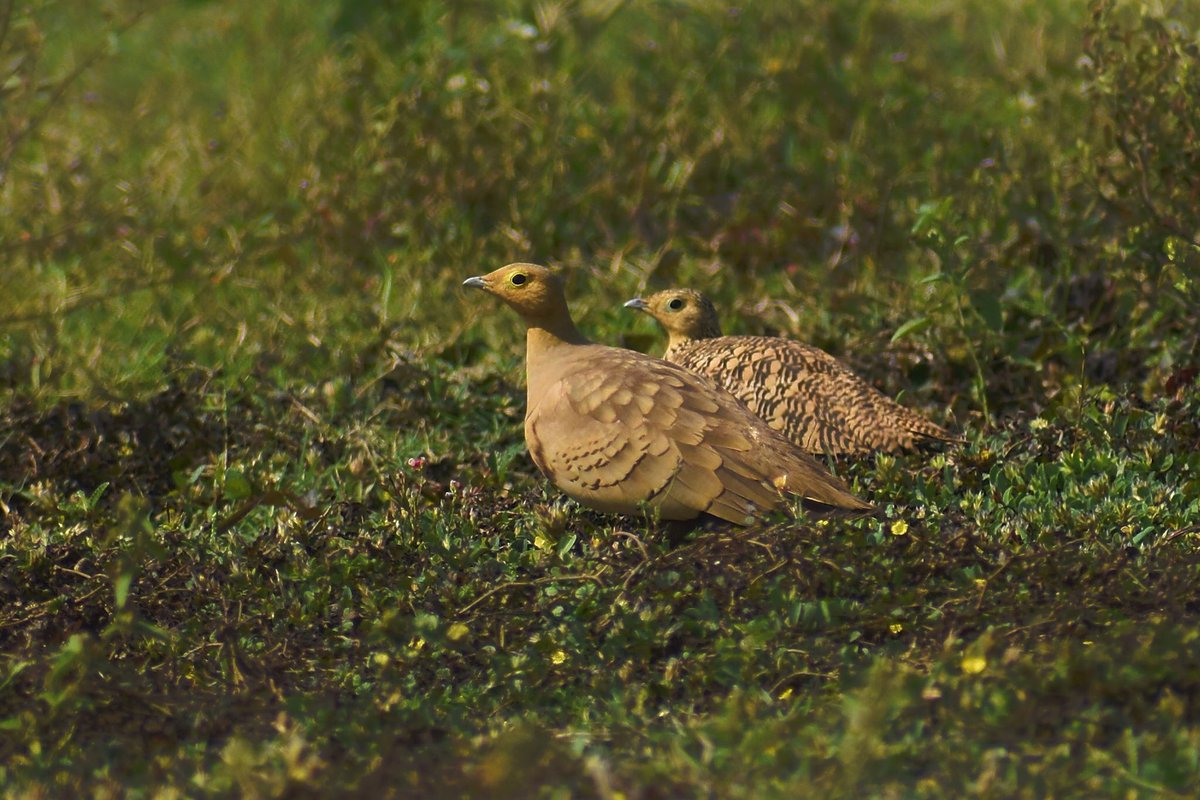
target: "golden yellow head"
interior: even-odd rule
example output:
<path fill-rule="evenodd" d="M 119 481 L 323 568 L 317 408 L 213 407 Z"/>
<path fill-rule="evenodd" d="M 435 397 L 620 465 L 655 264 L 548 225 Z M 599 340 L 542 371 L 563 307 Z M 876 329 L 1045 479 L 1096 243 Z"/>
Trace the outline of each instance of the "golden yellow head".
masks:
<path fill-rule="evenodd" d="M 463 286 L 480 289 L 501 299 L 528 321 L 536 321 L 567 314 L 563 285 L 560 276 L 548 268 L 534 264 L 513 263 L 482 276 L 471 277 L 463 282 Z"/>
<path fill-rule="evenodd" d="M 625 303 L 626 307 L 643 311 L 658 321 L 673 339 L 699 339 L 720 336 L 720 328 L 716 310 L 710 301 L 700 292 L 689 289 L 670 289 L 655 293 L 646 298 L 635 298 Z"/>

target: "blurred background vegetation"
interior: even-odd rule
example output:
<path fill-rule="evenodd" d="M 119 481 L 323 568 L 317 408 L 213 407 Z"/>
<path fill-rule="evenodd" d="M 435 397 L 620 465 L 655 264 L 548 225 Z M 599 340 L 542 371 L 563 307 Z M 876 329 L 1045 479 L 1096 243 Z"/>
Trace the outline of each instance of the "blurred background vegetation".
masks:
<path fill-rule="evenodd" d="M 931 396 L 966 422 L 986 404 L 1016 412 L 1081 383 L 1135 384 L 1149 396 L 1195 357 L 1198 166 L 1194 15 L 1181 7 L 1118 3 L 943 3 L 864 0 L 757 4 L 592 2 L 484 3 L 358 0 L 324 4 L 181 2 L 162 4 L 61 2 L 7 3 L 0 231 L 4 244 L 3 385 L 59 394 L 134 393 L 162 384 L 169 354 L 238 372 L 270 360 L 283 381 L 350 371 L 365 342 L 383 333 L 421 352 L 457 352 L 486 336 L 514 352 L 512 319 L 469 326 L 457 279 L 514 259 L 548 260 L 571 269 L 578 313 L 595 335 L 612 341 L 629 326 L 614 304 L 646 285 L 693 283 L 720 297 L 733 327 L 775 329 L 871 363 L 902 323 L 911 338 L 897 356 L 937 371 Z"/>
<path fill-rule="evenodd" d="M 575 316 L 594 339 L 656 351 L 653 327 L 620 308 L 643 289 L 695 285 L 719 301 L 728 331 L 782 333 L 829 349 L 893 396 L 972 436 L 965 459 L 878 460 L 859 473 L 886 502 L 930 506 L 927 543 L 966 529 L 1022 603 L 1071 571 L 1030 556 L 1009 570 L 1009 550 L 1102 529 L 1113 541 L 1070 551 L 1091 569 L 1166 532 L 1181 549 L 1195 505 L 1195 386 L 1200 354 L 1200 10 L 1194 4 L 1124 0 L 781 0 L 740 5 L 704 0 L 344 0 L 329 3 L 105 0 L 0 0 L 0 532 L 7 616 L 0 619 L 9 677 L 0 676 L 0 731 L 11 735 L 12 773 L 51 793 L 94 776 L 269 795 L 317 784 L 346 748 L 360 748 L 362 771 L 440 741 L 437 771 L 474 758 L 473 787 L 498 792 L 524 762 L 599 796 L 669 776 L 660 795 L 752 792 L 754 783 L 837 795 L 896 779 L 895 791 L 1008 791 L 1033 773 L 1004 771 L 992 739 L 1013 722 L 994 708 L 1112 692 L 1136 696 L 1165 760 L 1145 769 L 1134 743 L 1102 739 L 1108 716 L 1071 733 L 1093 771 L 1134 792 L 1185 788 L 1196 773 L 1194 712 L 1160 697 L 1196 656 L 1196 639 L 1149 613 L 1195 586 L 1189 548 L 1140 565 L 1141 601 L 1114 587 L 1104 619 L 1125 625 L 1093 652 L 1062 606 L 1035 655 L 1010 655 L 992 634 L 953 650 L 970 617 L 898 623 L 883 612 L 828 653 L 858 659 L 850 684 L 792 694 L 796 654 L 757 671 L 720 648 L 690 695 L 671 681 L 590 724 L 586 691 L 563 683 L 541 699 L 626 758 L 616 777 L 565 733 L 550 747 L 535 725 L 478 755 L 479 720 L 437 718 L 436 703 L 415 698 L 450 679 L 436 660 L 463 651 L 461 628 L 489 585 L 595 571 L 580 512 L 515 499 L 538 486 L 520 446 L 522 340 L 517 319 L 459 291 L 461 279 L 518 259 L 565 267 Z M 158 764 L 120 771 L 68 719 L 131 694 L 179 713 L 201 713 L 143 675 L 161 667 L 196 696 L 245 689 L 246 658 L 298 647 L 286 706 L 267 699 L 182 733 L 130 731 L 186 743 Z M 339 536 L 367 536 L 366 551 L 331 555 L 309 541 L 288 551 L 303 610 L 296 616 L 239 571 L 262 554 L 264 525 L 287 539 L 334 524 L 308 506 L 339 503 Z M 835 610 L 770 612 L 854 629 L 864 597 L 887 591 L 897 560 L 848 548 L 836 556 L 874 566 L 832 581 Z M 327 668 L 351 696 L 395 692 L 379 719 L 417 731 L 384 746 L 321 701 Z M 507 685 L 476 655 L 453 702 L 524 720 L 521 681 Z M 962 707 L 931 741 L 933 785 L 902 769 L 933 722 L 912 710 L 928 700 L 930 674 Z M 369 615 L 350 579 L 412 587 L 388 599 L 412 613 L 367 629 L 323 616 L 329 607 Z M 1029 696 L 979 694 L 964 678 L 994 650 L 1014 676 L 1057 675 Z M 761 645 L 772 637 L 733 594 L 684 607 Z M 180 610 L 150 591 L 171 564 L 220 571 L 216 584 L 186 583 L 201 605 Z M 949 549 L 928 576 L 969 607 L 985 569 L 956 565 Z M 616 735 L 684 697 L 686 710 L 635 754 Z M 989 625 L 1034 625 L 1034 608 L 975 605 Z M 413 526 L 423 531 L 392 567 L 363 566 Z M 444 493 L 451 477 L 499 503 L 488 514 Z M 1046 792 L 1068 787 L 1079 762 L 1039 754 L 1065 768 L 1039 779 Z M 529 647 L 552 661 L 557 641 L 592 647 L 586 634 L 557 640 L 549 627 Z M 94 691 L 119 661 L 134 671 L 100 704 Z M 867 670 L 871 635 L 906 646 Z M 368 645 L 382 661 L 335 668 L 326 662 Z M 769 720 L 751 685 L 795 703 Z M 425 672 L 387 673 L 397 641 Z M 865 549 L 893 541 L 865 528 L 847 536 Z M 778 754 L 778 736 L 804 740 L 808 756 Z M 289 620 L 251 633 L 240 602 L 261 618 Z M 526 548 L 495 564 L 489 552 L 514 538 Z M 627 603 L 627 584 L 603 596 L 579 603 Z M 556 601 L 539 595 L 526 612 L 547 615 Z M 1125 651 L 1136 652 L 1136 678 L 1120 670 Z M 1006 502 L 1030 486 L 1017 517 Z M 597 655 L 596 681 L 617 668 Z M 1035 713 L 1014 730 L 1043 731 Z M 757 725 L 775 738 L 738 738 Z"/>

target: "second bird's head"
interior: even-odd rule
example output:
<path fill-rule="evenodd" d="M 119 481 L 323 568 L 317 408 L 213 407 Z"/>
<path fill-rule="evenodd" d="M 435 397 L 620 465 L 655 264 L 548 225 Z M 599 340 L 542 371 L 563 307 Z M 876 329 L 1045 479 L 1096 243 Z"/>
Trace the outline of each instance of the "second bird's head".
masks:
<path fill-rule="evenodd" d="M 670 289 L 655 293 L 645 298 L 635 298 L 625 303 L 625 307 L 643 311 L 658 321 L 667 332 L 691 338 L 701 338 L 720 335 L 716 311 L 711 302 L 700 292 L 690 289 Z"/>
<path fill-rule="evenodd" d="M 526 319 L 537 318 L 558 312 L 564 305 L 562 281 L 558 274 L 543 266 L 525 263 L 513 263 L 485 275 L 467 278 L 462 286 L 480 289 L 501 299 Z"/>

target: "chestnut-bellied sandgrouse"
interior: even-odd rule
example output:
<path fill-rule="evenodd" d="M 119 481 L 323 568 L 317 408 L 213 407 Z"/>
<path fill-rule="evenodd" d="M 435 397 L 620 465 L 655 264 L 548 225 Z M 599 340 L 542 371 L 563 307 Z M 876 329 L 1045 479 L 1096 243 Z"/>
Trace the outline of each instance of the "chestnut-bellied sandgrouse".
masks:
<path fill-rule="evenodd" d="M 743 526 L 782 503 L 787 494 L 826 506 L 857 511 L 873 510 L 819 463 L 761 421 L 741 403 L 710 380 L 671 363 L 628 350 L 591 343 L 580 334 L 570 316 L 559 275 L 542 266 L 513 263 L 484 276 L 467 278 L 463 285 L 483 290 L 505 301 L 527 324 L 527 407 L 524 434 L 534 463 L 561 491 L 585 505 L 600 511 L 633 514 L 652 507 L 663 520 L 682 520 L 706 513 Z"/>
<path fill-rule="evenodd" d="M 664 359 L 709 377 L 735 395 L 768 424 L 809 453 L 848 454 L 906 449 L 931 440 L 956 441 L 947 431 L 895 402 L 869 385 L 831 355 L 815 347 L 787 339 L 761 336 L 722 336 L 716 310 L 705 295 L 690 289 L 671 289 L 628 301 L 625 306 L 646 312 L 662 325 L 669 337 Z"/>

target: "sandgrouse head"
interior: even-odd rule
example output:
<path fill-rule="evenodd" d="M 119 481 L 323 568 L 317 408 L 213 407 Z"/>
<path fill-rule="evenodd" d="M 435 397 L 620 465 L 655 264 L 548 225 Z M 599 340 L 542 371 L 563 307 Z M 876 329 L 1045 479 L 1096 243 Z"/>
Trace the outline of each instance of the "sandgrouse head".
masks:
<path fill-rule="evenodd" d="M 521 263 L 513 263 L 482 276 L 471 277 L 462 282 L 464 287 L 478 288 L 501 299 L 528 321 L 534 321 L 566 313 L 566 305 L 561 277 L 553 271 L 540 265 Z"/>
<path fill-rule="evenodd" d="M 705 338 L 721 335 L 716 311 L 711 302 L 700 292 L 689 289 L 670 289 L 655 293 L 646 298 L 635 298 L 625 303 L 625 307 L 641 310 L 653 317 L 670 334 L 687 338 Z"/>

